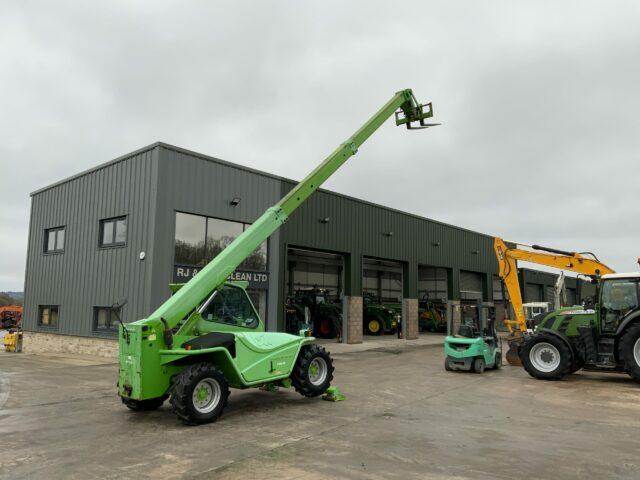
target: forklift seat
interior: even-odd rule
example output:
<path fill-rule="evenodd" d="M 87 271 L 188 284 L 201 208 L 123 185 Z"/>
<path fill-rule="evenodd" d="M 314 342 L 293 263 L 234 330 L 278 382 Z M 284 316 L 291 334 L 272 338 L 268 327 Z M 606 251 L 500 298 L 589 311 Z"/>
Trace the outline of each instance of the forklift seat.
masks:
<path fill-rule="evenodd" d="M 182 344 L 182 348 L 189 350 L 197 350 L 218 347 L 223 347 L 228 350 L 232 357 L 235 357 L 235 335 L 228 333 L 212 332 L 192 339 Z"/>

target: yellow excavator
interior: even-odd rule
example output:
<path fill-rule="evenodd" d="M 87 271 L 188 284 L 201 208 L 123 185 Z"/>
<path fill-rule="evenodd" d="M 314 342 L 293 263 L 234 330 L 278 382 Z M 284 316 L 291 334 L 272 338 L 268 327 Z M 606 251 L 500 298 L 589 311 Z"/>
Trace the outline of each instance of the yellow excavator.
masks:
<path fill-rule="evenodd" d="M 510 334 L 508 339 L 509 347 L 506 357 L 510 365 L 521 365 L 519 351 L 528 330 L 518 278 L 517 265 L 517 260 L 543 265 L 584 275 L 597 278 L 603 275 L 615 273 L 614 270 L 599 261 L 596 256 L 588 252 L 571 252 L 535 245 L 528 245 L 508 243 L 497 236 L 494 240 L 494 249 L 499 267 L 499 275 L 507 290 L 515 318 L 508 318 L 503 321 Z M 525 249 L 518 248 L 519 245 L 531 248 Z M 585 255 L 593 257 L 588 259 Z"/>

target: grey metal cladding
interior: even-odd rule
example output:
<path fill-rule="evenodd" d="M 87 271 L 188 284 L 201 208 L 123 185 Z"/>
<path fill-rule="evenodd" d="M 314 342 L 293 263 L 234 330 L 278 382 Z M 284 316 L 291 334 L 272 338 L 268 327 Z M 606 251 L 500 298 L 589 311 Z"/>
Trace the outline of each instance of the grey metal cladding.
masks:
<path fill-rule="evenodd" d="M 159 306 L 169 295 L 168 285 L 172 280 L 172 272 L 174 256 L 175 211 L 180 211 L 248 223 L 252 223 L 263 213 L 266 208 L 276 203 L 280 197 L 280 178 L 263 174 L 247 168 L 166 144 L 159 144 L 159 153 L 158 202 L 156 216 L 155 259 L 152 286 L 152 307 Z M 271 238 L 269 260 L 271 264 L 277 261 L 278 247 L 272 245 L 275 239 Z M 235 196 L 241 199 L 237 206 L 233 206 L 229 203 Z M 276 290 L 276 285 L 271 282 L 270 289 Z M 272 273 L 272 281 L 276 281 L 276 276 Z M 270 268 L 274 273 L 277 268 Z"/>
<path fill-rule="evenodd" d="M 122 312 L 123 320 L 134 321 L 147 313 L 150 305 L 151 245 L 156 195 L 156 146 L 151 146 L 128 157 L 123 157 L 101 168 L 96 168 L 47 188 L 34 192 L 31 199 L 31 213 L 25 286 L 25 315 L 23 323 L 25 330 L 44 331 L 50 330 L 37 325 L 38 305 L 51 304 L 60 306 L 58 333 L 88 336 L 97 334 L 93 331 L 93 306 L 108 306 L 126 297 L 128 301 Z M 114 248 L 98 248 L 99 222 L 102 218 L 127 215 L 127 246 Z M 57 226 L 66 226 L 64 253 L 48 255 L 43 253 L 44 229 Z M 139 260 L 141 250 L 148 254 L 144 261 Z"/>
<path fill-rule="evenodd" d="M 489 273 L 497 272 L 497 265 L 493 251 L 493 237 L 330 192 L 320 190 L 294 213 L 282 230 L 283 241 L 290 245 L 304 246 L 410 262 L 423 265 L 440 266 Z M 290 189 L 294 183 L 283 181 L 283 193 Z M 331 218 L 327 224 L 320 221 L 325 217 Z"/>

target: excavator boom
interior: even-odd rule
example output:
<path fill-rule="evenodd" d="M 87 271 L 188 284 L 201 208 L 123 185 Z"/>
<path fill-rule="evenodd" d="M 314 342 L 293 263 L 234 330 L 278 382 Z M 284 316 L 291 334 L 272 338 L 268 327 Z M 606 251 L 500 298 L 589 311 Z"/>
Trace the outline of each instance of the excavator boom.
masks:
<path fill-rule="evenodd" d="M 494 249 L 499 268 L 499 275 L 506 287 L 513 310 L 515 318 L 508 318 L 503 321 L 511 335 L 509 343 L 511 347 L 507 354 L 507 360 L 513 364 L 519 364 L 519 360 L 513 350 L 520 342 L 527 331 L 527 327 L 521 292 L 518 278 L 517 265 L 518 260 L 556 268 L 561 270 L 570 271 L 589 276 L 598 276 L 616 272 L 608 266 L 594 259 L 588 258 L 579 253 L 560 250 L 534 245 L 535 251 L 511 247 L 502 239 L 497 236 L 494 240 Z"/>

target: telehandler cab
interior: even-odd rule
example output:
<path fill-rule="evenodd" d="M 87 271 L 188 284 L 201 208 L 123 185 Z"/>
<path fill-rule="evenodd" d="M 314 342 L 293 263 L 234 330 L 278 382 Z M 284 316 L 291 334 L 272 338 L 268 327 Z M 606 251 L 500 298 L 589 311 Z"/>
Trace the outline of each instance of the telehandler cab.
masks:
<path fill-rule="evenodd" d="M 304 331 L 297 335 L 265 331 L 264 325 L 246 292 L 247 283 L 226 281 L 231 273 L 261 244 L 330 176 L 391 116 L 395 115 L 396 124 L 411 129 L 433 127 L 424 120 L 433 116 L 431 104 L 420 105 L 409 88 L 397 93 L 349 139 L 341 145 L 278 203 L 270 208 L 187 283 L 147 318 L 128 324 L 121 323 L 119 330 L 119 371 L 118 390 L 124 404 L 132 410 L 148 410 L 158 408 L 169 397 L 174 411 L 186 424 L 200 424 L 215 421 L 224 411 L 230 388 L 292 386 L 304 396 L 313 397 L 325 393 L 332 382 L 334 368 L 331 356 Z"/>

